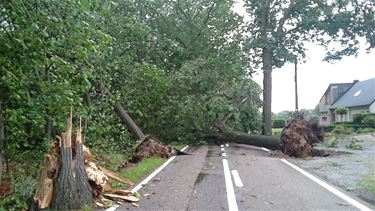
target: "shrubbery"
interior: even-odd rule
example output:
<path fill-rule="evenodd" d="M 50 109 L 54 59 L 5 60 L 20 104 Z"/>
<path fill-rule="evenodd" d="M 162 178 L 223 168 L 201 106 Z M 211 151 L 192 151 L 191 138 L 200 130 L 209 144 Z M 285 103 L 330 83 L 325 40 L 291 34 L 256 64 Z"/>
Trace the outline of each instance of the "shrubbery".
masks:
<path fill-rule="evenodd" d="M 275 128 L 284 128 L 286 124 L 285 120 L 281 119 L 275 119 L 277 120 L 273 120 L 273 124 L 272 127 Z"/>

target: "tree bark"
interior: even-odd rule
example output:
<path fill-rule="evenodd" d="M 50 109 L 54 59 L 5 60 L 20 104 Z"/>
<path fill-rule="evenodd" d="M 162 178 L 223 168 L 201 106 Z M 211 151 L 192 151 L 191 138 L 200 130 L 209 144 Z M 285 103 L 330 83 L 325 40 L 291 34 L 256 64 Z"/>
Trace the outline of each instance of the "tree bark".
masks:
<path fill-rule="evenodd" d="M 142 131 L 134 121 L 129 115 L 121 104 L 122 103 L 116 103 L 115 106 L 115 111 L 118 115 L 123 123 L 125 123 L 132 134 L 139 140 L 144 140 L 146 137 Z M 110 91 L 105 87 L 101 81 L 98 81 L 97 84 L 97 88 L 103 93 L 111 97 L 112 95 Z"/>
<path fill-rule="evenodd" d="M 139 140 L 144 140 L 145 136 L 141 130 L 138 126 L 129 115 L 120 103 L 116 103 L 115 108 L 116 113 L 118 114 L 122 122 L 126 124 L 131 133 Z"/>
<path fill-rule="evenodd" d="M 266 47 L 267 48 L 263 48 L 262 56 L 263 70 L 263 76 L 264 74 L 263 82 L 263 103 L 262 122 L 262 134 L 265 135 L 272 135 L 272 117 L 271 113 L 272 95 L 272 51 L 271 49 Z"/>
<path fill-rule="evenodd" d="M 72 110 L 67 122 L 67 128 L 66 132 L 62 134 L 62 140 L 60 140 L 61 145 L 60 149 L 61 153 L 61 160 L 57 178 L 55 180 L 53 186 L 53 191 L 51 203 L 49 208 L 52 208 L 54 210 L 75 210 L 80 209 L 90 204 L 93 201 L 91 188 L 89 184 L 84 164 L 83 153 L 82 139 L 81 132 L 81 124 L 79 129 L 77 132 L 77 136 L 75 144 L 76 144 L 75 159 L 75 165 L 73 165 L 72 140 Z"/>
<path fill-rule="evenodd" d="M 81 131 L 81 119 L 80 117 L 79 124 L 79 128 L 76 135 L 76 157 L 75 155 L 76 163 L 76 180 L 77 194 L 78 198 L 76 199 L 77 201 L 77 207 L 81 208 L 90 204 L 93 200 L 92 189 L 88 181 L 87 173 L 86 173 L 84 161 L 83 148 L 83 143 Z"/>
<path fill-rule="evenodd" d="M 4 142 L 5 137 L 4 130 L 4 123 L 3 118 L 2 105 L 0 102 L 0 184 L 2 180 L 3 166 L 3 158 Z"/>
<path fill-rule="evenodd" d="M 295 108 L 298 113 L 299 108 L 298 107 L 298 85 L 297 81 L 298 83 L 297 70 L 297 58 L 295 61 Z"/>
<path fill-rule="evenodd" d="M 279 138 L 273 137 L 274 136 L 256 135 L 239 132 L 233 131 L 225 131 L 227 132 L 219 133 L 220 132 L 209 133 L 205 138 L 217 140 L 220 142 L 233 142 L 243 144 L 251 145 L 260 147 L 264 147 L 271 150 L 281 150 L 282 148 L 280 144 Z"/>

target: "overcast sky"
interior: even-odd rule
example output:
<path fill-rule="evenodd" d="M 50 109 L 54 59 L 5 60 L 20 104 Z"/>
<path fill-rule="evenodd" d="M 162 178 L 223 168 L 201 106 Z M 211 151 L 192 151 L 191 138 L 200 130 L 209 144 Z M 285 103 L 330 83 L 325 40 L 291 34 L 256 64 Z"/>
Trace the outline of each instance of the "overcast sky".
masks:
<path fill-rule="evenodd" d="M 313 109 L 319 101 L 330 83 L 340 83 L 351 82 L 354 80 L 365 80 L 375 77 L 375 51 L 369 54 L 362 50 L 358 56 L 344 57 L 342 60 L 331 63 L 323 62 L 322 60 L 326 52 L 323 47 L 318 46 L 311 43 L 308 47 L 306 63 L 300 64 L 298 66 L 298 84 L 299 108 Z M 272 112 L 279 112 L 285 110 L 294 110 L 295 106 L 294 81 L 294 64 L 287 64 L 279 69 L 275 69 L 272 75 L 273 79 L 272 106 Z M 241 4 L 236 4 L 233 10 L 241 15 L 245 15 L 245 11 Z M 260 70 L 258 73 L 253 76 L 255 81 L 262 86 L 263 75 Z"/>

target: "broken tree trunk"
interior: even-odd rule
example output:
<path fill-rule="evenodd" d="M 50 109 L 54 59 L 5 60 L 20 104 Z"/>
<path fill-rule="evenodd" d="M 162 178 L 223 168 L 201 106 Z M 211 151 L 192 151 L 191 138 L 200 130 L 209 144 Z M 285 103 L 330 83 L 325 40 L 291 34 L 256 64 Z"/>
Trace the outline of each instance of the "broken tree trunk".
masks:
<path fill-rule="evenodd" d="M 81 129 L 81 119 L 80 117 L 79 124 L 79 128 L 76 135 L 76 178 L 77 196 L 78 194 L 77 202 L 80 203 L 76 206 L 82 207 L 87 205 L 91 203 L 93 200 L 92 192 L 91 187 L 88 181 L 88 177 L 85 168 L 83 149 Z"/>
<path fill-rule="evenodd" d="M 61 135 L 61 138 L 57 136 L 58 141 L 60 141 L 60 151 L 61 159 L 58 170 L 58 174 L 56 179 L 53 184 L 53 190 L 52 199 L 49 207 L 56 210 L 64 210 L 79 209 L 84 207 L 92 203 L 92 195 L 91 197 L 87 194 L 91 194 L 91 189 L 87 181 L 87 177 L 84 166 L 83 160 L 82 143 L 78 144 L 75 148 L 76 149 L 75 156 L 76 160 L 73 163 L 72 140 L 72 110 L 67 122 L 67 128 L 66 132 Z M 77 143 L 82 142 L 78 140 Z"/>

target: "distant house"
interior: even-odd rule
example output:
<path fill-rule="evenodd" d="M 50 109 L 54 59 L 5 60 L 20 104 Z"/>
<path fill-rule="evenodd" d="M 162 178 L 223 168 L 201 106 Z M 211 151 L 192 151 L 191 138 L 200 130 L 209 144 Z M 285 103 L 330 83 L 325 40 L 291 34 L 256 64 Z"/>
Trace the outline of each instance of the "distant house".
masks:
<path fill-rule="evenodd" d="M 338 83 L 330 84 L 326 91 L 320 100 L 319 105 L 319 113 L 320 111 L 319 123 L 322 125 L 327 125 L 335 122 L 348 121 L 352 121 L 355 114 L 362 112 L 368 112 L 375 113 L 375 78 L 374 78 L 363 81 L 353 81 L 353 83 Z M 347 114 L 342 116 L 336 114 L 334 110 L 341 107 L 344 107 L 348 109 Z"/>

